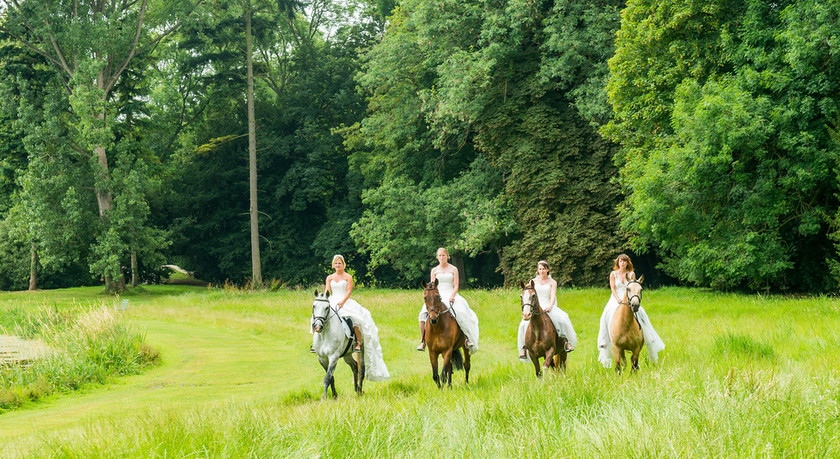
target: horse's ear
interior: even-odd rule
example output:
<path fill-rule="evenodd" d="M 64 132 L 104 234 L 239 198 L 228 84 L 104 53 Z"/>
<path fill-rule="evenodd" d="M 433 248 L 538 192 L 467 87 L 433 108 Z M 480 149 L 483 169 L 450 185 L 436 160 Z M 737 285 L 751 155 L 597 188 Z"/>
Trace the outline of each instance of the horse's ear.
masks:
<path fill-rule="evenodd" d="M 638 281 L 640 284 L 643 283 L 644 277 L 644 275 L 643 275 L 639 277 Z"/>
<path fill-rule="evenodd" d="M 428 284 L 425 280 L 421 281 L 421 285 L 423 289 L 426 289 L 428 285 Z"/>
<path fill-rule="evenodd" d="M 319 294 L 317 287 L 314 291 L 314 295 L 316 298 Z"/>
<path fill-rule="evenodd" d="M 435 277 L 434 286 L 436 288 L 437 288 L 439 284 L 439 280 L 436 278 Z"/>
<path fill-rule="evenodd" d="M 525 290 L 526 284 L 524 281 L 520 281 L 519 286 L 520 284 L 521 289 Z"/>

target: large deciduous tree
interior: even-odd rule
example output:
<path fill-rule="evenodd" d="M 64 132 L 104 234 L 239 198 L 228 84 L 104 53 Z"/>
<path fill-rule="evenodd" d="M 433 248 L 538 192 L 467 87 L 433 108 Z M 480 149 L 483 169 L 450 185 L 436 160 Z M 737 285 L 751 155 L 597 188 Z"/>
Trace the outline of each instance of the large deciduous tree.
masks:
<path fill-rule="evenodd" d="M 623 14 L 616 55 L 610 62 L 609 96 L 615 110 L 615 120 L 603 131 L 622 145 L 620 156 L 622 182 L 630 195 L 623 223 L 636 234 L 637 248 L 650 247 L 664 255 L 664 267 L 671 275 L 693 284 L 723 288 L 828 291 L 837 287 L 828 267 L 839 258 L 830 241 L 831 217 L 838 212 L 838 146 L 828 133 L 840 110 L 840 6 L 836 2 L 798 1 L 723 0 L 706 2 L 631 0 Z"/>
<path fill-rule="evenodd" d="M 115 0 L 98 1 L 60 0 L 4 0 L 3 7 L 2 31 L 16 41 L 41 57 L 55 71 L 69 105 L 69 117 L 53 112 L 67 123 L 66 147 L 55 150 L 29 150 L 30 158 L 41 157 L 44 175 L 30 175 L 36 187 L 45 185 L 59 170 L 47 166 L 63 162 L 62 166 L 72 164 L 82 181 L 70 182 L 92 187 L 99 221 L 95 228 L 96 242 L 93 248 L 95 258 L 90 268 L 105 278 L 107 290 L 123 289 L 123 258 L 126 252 L 125 231 L 111 215 L 117 191 L 113 176 L 117 135 L 114 128 L 119 121 L 115 95 L 124 77 L 143 56 L 174 30 L 201 0 L 192 1 L 184 0 L 175 1 L 143 0 L 127 2 Z M 82 192 L 80 206 L 86 206 Z M 44 213 L 34 218 L 48 218 Z"/>
<path fill-rule="evenodd" d="M 358 243 L 379 263 L 390 264 L 414 279 L 436 246 L 447 245 L 464 254 L 494 253 L 507 282 L 512 283 L 532 274 L 537 260 L 544 258 L 559 268 L 555 275 L 561 283 L 592 284 L 603 278 L 609 262 L 622 245 L 617 225 L 620 190 L 609 182 L 616 171 L 611 162 L 615 146 L 599 138 L 595 129 L 611 115 L 603 88 L 607 59 L 613 52 L 613 34 L 618 25 L 620 1 L 581 2 L 577 1 L 536 2 L 524 0 L 489 2 L 443 0 L 438 2 L 404 1 L 395 10 L 384 39 L 367 54 L 365 71 L 358 80 L 369 93 L 369 115 L 347 139 L 355 149 L 352 161 L 366 177 L 366 212 L 353 231 Z"/>

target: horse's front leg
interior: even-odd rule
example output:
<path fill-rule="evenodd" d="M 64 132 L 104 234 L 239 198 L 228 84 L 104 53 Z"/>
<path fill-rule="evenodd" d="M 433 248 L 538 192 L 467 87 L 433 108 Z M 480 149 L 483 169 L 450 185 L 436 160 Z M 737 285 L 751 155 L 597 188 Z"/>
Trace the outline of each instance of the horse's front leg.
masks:
<path fill-rule="evenodd" d="M 624 350 L 618 348 L 617 346 L 613 345 L 613 355 L 615 366 L 615 372 L 619 374 L 621 373 L 623 367 L 626 362 L 625 356 L 624 354 Z"/>
<path fill-rule="evenodd" d="M 439 389 L 441 386 L 440 379 L 438 373 L 438 354 L 430 349 L 429 350 L 429 357 L 432 369 L 433 378 Z"/>
<path fill-rule="evenodd" d="M 442 375 L 443 383 L 447 384 L 451 389 L 452 381 L 452 375 L 453 371 L 451 359 L 453 350 L 450 347 L 443 355 L 443 370 Z"/>
<path fill-rule="evenodd" d="M 337 362 L 337 358 L 331 356 L 328 362 L 325 366 L 326 374 L 324 380 L 324 389 L 322 395 L 322 401 L 327 397 L 328 388 L 331 388 L 332 392 L 333 398 L 337 398 L 337 393 L 335 387 L 333 375 Z M 324 365 L 323 361 L 321 365 Z"/>
<path fill-rule="evenodd" d="M 539 361 L 539 354 L 536 352 L 532 352 L 532 349 L 528 348 L 528 354 L 530 357 L 534 366 L 535 370 L 536 377 L 540 378 L 542 375 L 542 367 Z"/>
<path fill-rule="evenodd" d="M 547 370 L 550 368 L 555 368 L 555 364 L 554 360 L 555 350 L 554 348 L 551 348 L 546 351 L 545 358 L 543 366 Z"/>
<path fill-rule="evenodd" d="M 638 363 L 641 351 L 641 347 L 638 348 L 633 350 L 631 357 L 631 371 L 634 373 L 638 371 L 639 369 L 639 363 Z"/>

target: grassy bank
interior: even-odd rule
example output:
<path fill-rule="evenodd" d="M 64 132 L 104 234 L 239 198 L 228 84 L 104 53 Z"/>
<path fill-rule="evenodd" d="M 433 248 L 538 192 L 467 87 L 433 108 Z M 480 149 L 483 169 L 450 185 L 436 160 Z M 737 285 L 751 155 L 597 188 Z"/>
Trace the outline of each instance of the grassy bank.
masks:
<path fill-rule="evenodd" d="M 644 455 L 667 456 L 840 456 L 836 432 L 840 426 L 840 373 L 835 367 L 840 358 L 840 313 L 836 299 L 761 297 L 672 288 L 646 292 L 643 304 L 667 346 L 656 366 L 643 359 L 641 372 L 618 376 L 598 364 L 595 346 L 598 321 L 607 292 L 593 289 L 560 291 L 560 304 L 570 315 L 579 335 L 578 351 L 571 354 L 567 374 L 535 379 L 532 366 L 517 363 L 515 345 L 518 300 L 513 290 L 463 291 L 481 319 L 481 352 L 474 356 L 470 386 L 463 384 L 463 373 L 455 373 L 453 389 L 440 391 L 433 386 L 427 356 L 413 350 L 417 340 L 416 316 L 421 296 L 419 291 L 360 290 L 353 296 L 370 309 L 379 327 L 385 358 L 393 377 L 388 382 L 367 384 L 364 397 L 353 396 L 350 372 L 342 363 L 337 372 L 338 401 L 319 402 L 323 372 L 307 349 L 310 291 L 247 294 L 231 291 L 169 286 L 149 288 L 131 297 L 127 318 L 147 333 L 147 341 L 161 349 L 163 363 L 141 375 L 121 378 L 119 383 L 24 410 L 0 415 L 0 443 L 9 445 L 0 455 L 73 457 L 110 456 L 411 456 L 415 454 L 473 456 L 495 455 L 612 456 Z M 46 301 L 60 309 L 86 301 L 85 292 L 74 290 L 33 294 L 0 294 L 0 307 L 36 307 Z"/>

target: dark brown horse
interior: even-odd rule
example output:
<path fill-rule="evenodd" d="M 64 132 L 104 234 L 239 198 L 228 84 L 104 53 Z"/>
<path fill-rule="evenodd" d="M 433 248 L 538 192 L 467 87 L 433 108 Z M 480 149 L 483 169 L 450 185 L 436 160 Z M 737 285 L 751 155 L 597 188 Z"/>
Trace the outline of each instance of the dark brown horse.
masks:
<path fill-rule="evenodd" d="M 523 319 L 529 321 L 525 339 L 525 347 L 534 365 L 537 378 L 542 376 L 542 367 L 548 368 L 561 369 L 565 371 L 567 354 L 565 350 L 565 344 L 566 338 L 559 337 L 549 316 L 542 308 L 539 303 L 539 299 L 534 286 L 533 279 L 527 283 L 521 283 L 522 291 L 520 296 Z M 542 366 L 539 361 L 540 357 L 545 360 Z"/>
<path fill-rule="evenodd" d="M 433 373 L 433 378 L 439 388 L 444 384 L 451 386 L 452 382 L 453 364 L 456 370 L 465 369 L 465 382 L 469 384 L 470 354 L 465 345 L 465 336 L 452 314 L 451 305 L 447 306 L 442 301 L 438 289 L 438 281 L 436 280 L 432 283 L 424 284 L 424 300 L 429 316 L 425 326 L 425 338 L 430 361 Z M 443 371 L 438 376 L 438 358 L 443 355 Z M 464 355 L 462 358 L 460 349 L 463 349 Z"/>
<path fill-rule="evenodd" d="M 637 280 L 632 280 L 627 284 L 624 297 L 612 317 L 609 328 L 613 349 L 613 357 L 615 365 L 615 370 L 618 374 L 626 364 L 625 351 L 631 351 L 631 367 L 634 372 L 639 369 L 638 361 L 644 344 L 644 337 L 639 321 L 635 315 L 640 306 L 643 276 Z"/>

